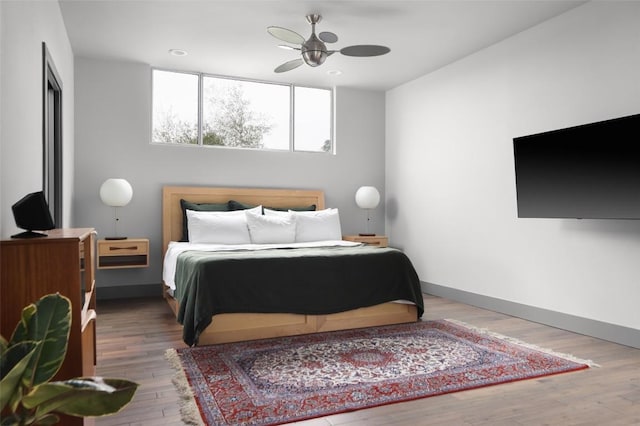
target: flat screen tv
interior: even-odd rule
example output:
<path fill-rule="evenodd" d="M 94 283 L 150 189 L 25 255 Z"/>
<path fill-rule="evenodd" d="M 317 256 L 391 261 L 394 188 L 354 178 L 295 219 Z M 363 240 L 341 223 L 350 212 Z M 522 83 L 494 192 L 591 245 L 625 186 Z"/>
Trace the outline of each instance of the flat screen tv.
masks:
<path fill-rule="evenodd" d="M 17 226 L 27 231 L 12 236 L 12 238 L 29 238 L 46 237 L 47 235 L 42 233 L 34 232 L 36 230 L 47 230 L 54 229 L 55 227 L 49 208 L 44 195 L 43 191 L 37 191 L 26 195 L 12 206 L 13 215 Z"/>
<path fill-rule="evenodd" d="M 514 151 L 518 218 L 579 218 L 602 219 L 640 219 L 640 114 L 573 127 L 513 138 Z"/>

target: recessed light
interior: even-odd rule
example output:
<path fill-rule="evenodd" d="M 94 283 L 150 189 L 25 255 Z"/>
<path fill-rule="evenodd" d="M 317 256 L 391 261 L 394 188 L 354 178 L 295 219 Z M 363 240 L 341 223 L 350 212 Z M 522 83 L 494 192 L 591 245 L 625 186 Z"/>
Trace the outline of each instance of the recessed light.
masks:
<path fill-rule="evenodd" d="M 171 55 L 176 56 L 185 56 L 188 54 L 187 51 L 180 49 L 170 49 L 169 52 Z"/>
<path fill-rule="evenodd" d="M 342 71 L 338 70 L 328 70 L 327 73 L 328 75 L 337 76 L 342 74 Z"/>

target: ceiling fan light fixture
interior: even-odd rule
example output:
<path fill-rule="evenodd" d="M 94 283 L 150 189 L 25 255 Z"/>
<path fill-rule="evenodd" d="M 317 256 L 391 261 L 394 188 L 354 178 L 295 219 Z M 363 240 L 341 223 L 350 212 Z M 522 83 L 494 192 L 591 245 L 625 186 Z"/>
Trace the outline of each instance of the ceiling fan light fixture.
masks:
<path fill-rule="evenodd" d="M 326 59 L 328 55 L 326 47 L 324 43 L 316 37 L 315 33 L 312 33 L 311 37 L 303 44 L 301 50 L 304 61 L 310 66 L 315 67 L 321 65 Z"/>
<path fill-rule="evenodd" d="M 304 38 L 294 31 L 281 27 L 271 26 L 266 29 L 272 36 L 286 42 L 294 44 L 299 44 L 300 48 L 282 45 L 278 46 L 287 49 L 300 50 L 301 54 L 301 58 L 291 61 L 286 62 L 277 67 L 274 71 L 277 73 L 285 72 L 296 68 L 304 63 L 312 67 L 316 67 L 322 65 L 325 61 L 327 57 L 337 52 L 346 56 L 362 57 L 379 56 L 389 53 L 390 49 L 386 46 L 372 45 L 358 45 L 348 46 L 341 49 L 327 50 L 325 43 L 334 43 L 338 41 L 338 36 L 331 32 L 321 32 L 318 37 L 315 32 L 315 26 L 323 18 L 318 14 L 311 14 L 306 16 L 307 21 L 311 24 L 311 36 L 305 42 Z"/>
<path fill-rule="evenodd" d="M 327 57 L 328 56 L 326 51 L 318 50 L 303 50 L 302 56 L 306 64 L 310 66 L 315 67 L 323 64 Z"/>

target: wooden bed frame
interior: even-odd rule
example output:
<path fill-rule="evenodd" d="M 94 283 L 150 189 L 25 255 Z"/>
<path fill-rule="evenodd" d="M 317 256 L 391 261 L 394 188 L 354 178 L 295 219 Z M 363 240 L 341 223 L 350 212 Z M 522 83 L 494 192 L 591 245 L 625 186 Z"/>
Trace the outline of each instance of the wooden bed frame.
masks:
<path fill-rule="evenodd" d="M 387 303 L 328 315 L 309 315 L 278 313 L 263 314 L 259 313 L 240 313 L 215 315 L 212 324 L 200 335 L 198 344 L 201 345 L 293 335 L 410 322 L 415 322 L 417 317 L 416 307 L 410 304 Z M 180 203 L 181 199 L 198 203 L 222 203 L 232 200 L 254 205 L 262 205 L 272 207 L 283 207 L 316 205 L 318 210 L 325 208 L 324 192 L 316 190 L 200 187 L 167 186 L 163 188 L 163 257 L 170 241 L 179 241 L 182 237 L 182 227 L 183 215 Z M 163 295 L 174 313 L 178 313 L 178 303 L 168 292 L 168 287 L 163 284 Z"/>

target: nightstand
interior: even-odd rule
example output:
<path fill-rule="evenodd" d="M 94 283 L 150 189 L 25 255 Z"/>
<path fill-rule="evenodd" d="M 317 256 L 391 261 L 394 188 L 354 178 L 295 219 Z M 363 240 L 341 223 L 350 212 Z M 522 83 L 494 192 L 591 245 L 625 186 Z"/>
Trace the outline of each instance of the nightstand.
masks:
<path fill-rule="evenodd" d="M 343 240 L 350 241 L 359 242 L 364 243 L 368 245 L 373 245 L 381 247 L 388 247 L 388 237 L 379 235 L 370 236 L 348 235 L 343 236 Z"/>
<path fill-rule="evenodd" d="M 98 240 L 97 244 L 98 252 L 98 269 L 140 268 L 149 266 L 149 240 L 144 238 L 128 238 L 120 240 Z"/>

